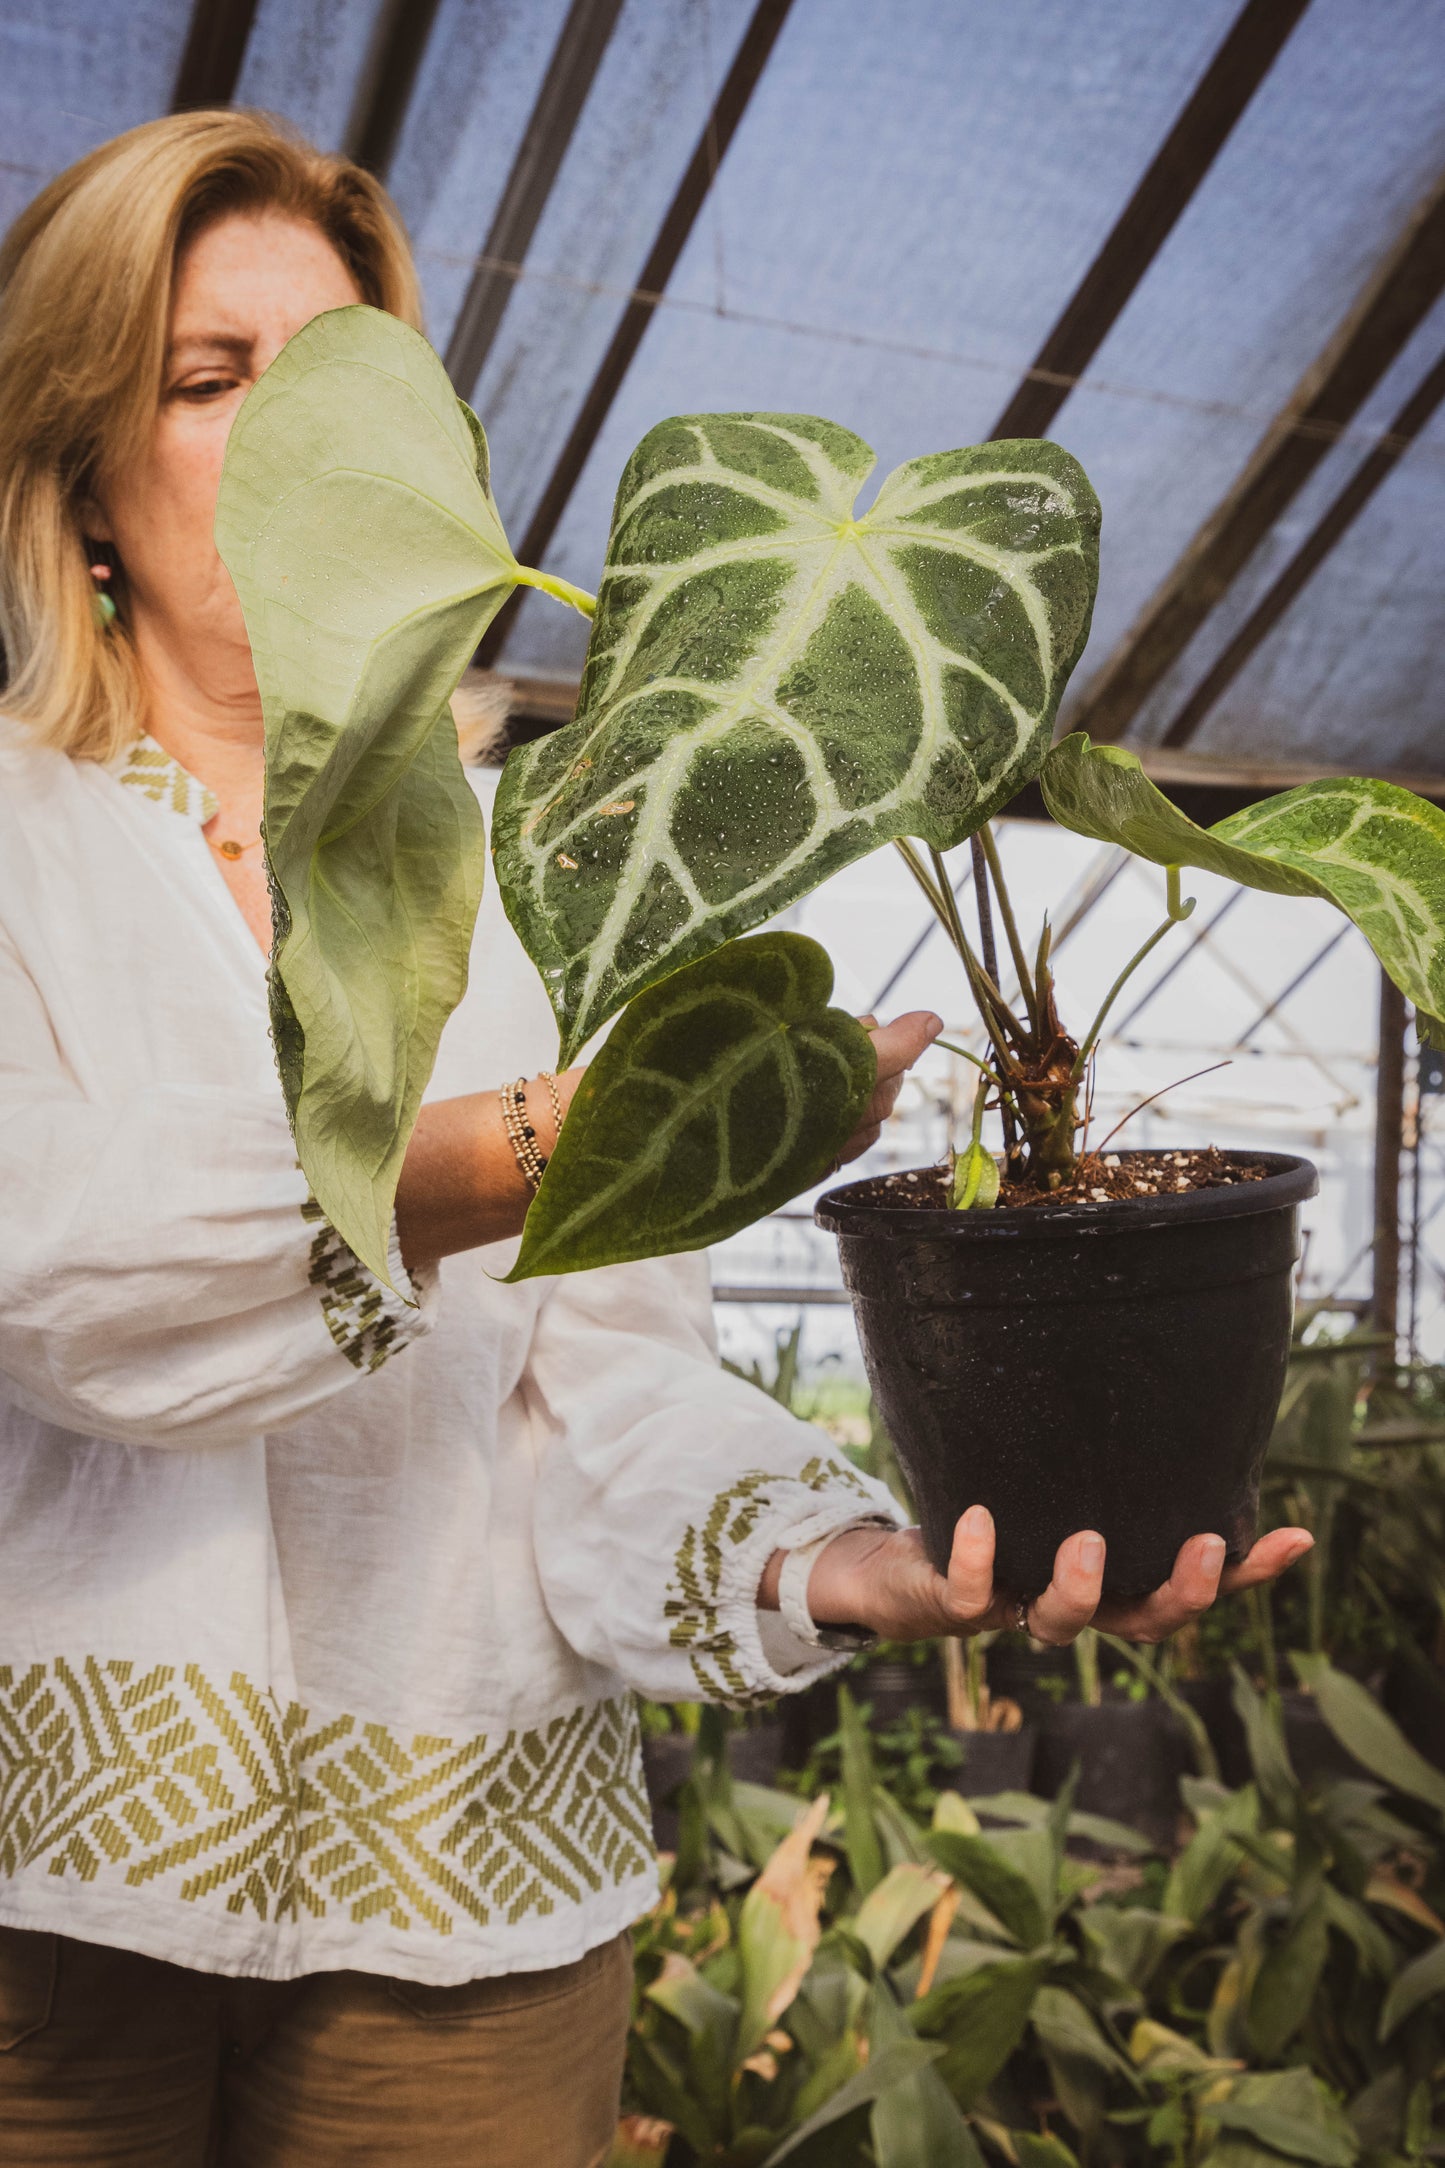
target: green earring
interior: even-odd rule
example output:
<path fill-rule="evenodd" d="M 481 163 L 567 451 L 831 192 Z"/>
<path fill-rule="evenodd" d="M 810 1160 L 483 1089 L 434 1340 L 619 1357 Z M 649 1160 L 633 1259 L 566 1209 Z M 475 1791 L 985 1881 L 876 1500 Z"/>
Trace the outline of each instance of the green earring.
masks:
<path fill-rule="evenodd" d="M 117 609 L 113 598 L 99 583 L 111 579 L 111 567 L 103 562 L 95 562 L 89 568 L 92 579 L 98 584 L 94 598 L 95 619 L 101 631 L 109 631 L 117 616 Z"/>

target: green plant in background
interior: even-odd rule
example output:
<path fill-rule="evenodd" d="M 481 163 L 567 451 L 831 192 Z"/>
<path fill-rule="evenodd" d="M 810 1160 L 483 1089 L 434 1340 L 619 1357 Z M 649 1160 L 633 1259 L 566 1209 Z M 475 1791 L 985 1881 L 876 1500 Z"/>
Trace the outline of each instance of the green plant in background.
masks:
<path fill-rule="evenodd" d="M 1240 1674 L 1236 1688 L 1254 1775 L 1237 1791 L 1201 1777 L 1184 1782 L 1192 1835 L 1171 1864 L 1126 1828 L 1018 1794 L 970 1803 L 943 1792 L 927 1822 L 902 1810 L 881 1781 L 858 1711 L 844 1700 L 840 1788 L 810 1805 L 728 1779 L 719 1728 L 699 1756 L 666 1897 L 640 1935 L 626 2121 L 610 2168 L 646 2158 L 671 2168 L 751 2168 L 792 2159 L 807 2168 L 1071 2168 L 1286 2168 L 1384 2168 L 1439 2157 L 1445 2137 L 1445 1779 L 1419 1757 L 1361 1687 L 1320 1658 L 1297 1661 L 1330 1727 L 1366 1772 L 1353 1782 L 1299 1783 L 1275 1711 Z M 1109 1868 L 1077 1857 L 1080 1841 L 1109 1850 Z"/>
<path fill-rule="evenodd" d="M 1053 715 L 1088 633 L 1097 573 L 1098 504 L 1080 467 L 1057 446 L 1025 439 L 910 460 L 857 512 L 874 455 L 850 432 L 811 416 L 707 415 L 670 419 L 648 433 L 622 474 L 599 599 L 515 562 L 495 513 L 484 434 L 424 340 L 392 318 L 358 306 L 317 318 L 290 342 L 247 399 L 230 434 L 216 538 L 244 608 L 266 716 L 265 840 L 277 920 L 270 993 L 282 1079 L 302 1164 L 325 1212 L 372 1270 L 384 1277 L 394 1185 L 445 1019 L 462 992 L 481 875 L 481 822 L 460 767 L 446 698 L 502 600 L 525 584 L 596 616 L 575 721 L 509 758 L 497 800 L 494 854 L 505 903 L 554 1003 L 565 1061 L 622 1009 L 626 1019 L 593 1061 L 529 1218 L 516 1276 L 698 1246 L 748 1223 L 821 1176 L 855 1123 L 873 1058 L 861 1026 L 827 1005 L 831 973 L 817 948 L 792 933 L 736 939 L 882 843 L 898 844 L 951 935 L 983 1017 L 1017 1174 L 1048 1189 L 1075 1165 L 1079 1092 L 1103 1014 L 1077 1044 L 1058 1023 L 1045 935 L 1030 961 L 1019 940 L 986 821 L 1036 774 L 1057 819 L 1167 866 L 1167 918 L 1130 967 L 1184 914 L 1178 866 L 1204 864 L 1251 885 L 1330 898 L 1360 925 L 1427 1024 L 1445 1009 L 1445 814 L 1383 783 L 1311 784 L 1205 833 L 1150 786 L 1132 756 L 1075 738 L 1048 752 Z M 992 866 L 1024 1008 L 1018 1016 L 964 935 L 941 853 L 976 833 Z"/>

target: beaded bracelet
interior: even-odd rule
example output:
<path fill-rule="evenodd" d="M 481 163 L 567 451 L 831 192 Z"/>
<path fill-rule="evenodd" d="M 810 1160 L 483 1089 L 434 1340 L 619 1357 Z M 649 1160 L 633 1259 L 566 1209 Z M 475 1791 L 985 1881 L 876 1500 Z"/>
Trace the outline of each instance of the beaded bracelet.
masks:
<path fill-rule="evenodd" d="M 521 1078 L 501 1088 L 500 1097 L 503 1122 L 521 1172 L 534 1193 L 540 1184 L 547 1161 L 537 1148 L 535 1131 L 526 1119 L 526 1078 Z"/>

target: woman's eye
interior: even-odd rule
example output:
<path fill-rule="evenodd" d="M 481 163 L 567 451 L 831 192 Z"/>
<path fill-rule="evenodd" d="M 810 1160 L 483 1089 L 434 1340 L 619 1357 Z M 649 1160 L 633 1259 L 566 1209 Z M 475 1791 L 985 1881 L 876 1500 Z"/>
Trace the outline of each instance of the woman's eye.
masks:
<path fill-rule="evenodd" d="M 191 381 L 175 388 L 174 396 L 193 403 L 202 403 L 216 399 L 233 388 L 234 379 L 214 377 Z"/>

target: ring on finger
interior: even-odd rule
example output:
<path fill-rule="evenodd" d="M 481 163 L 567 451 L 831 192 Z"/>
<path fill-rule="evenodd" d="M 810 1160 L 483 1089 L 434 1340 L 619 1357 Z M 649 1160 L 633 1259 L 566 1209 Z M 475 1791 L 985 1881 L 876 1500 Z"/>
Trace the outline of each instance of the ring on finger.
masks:
<path fill-rule="evenodd" d="M 1028 1613 L 1028 1602 L 1024 1599 L 1020 1599 L 1015 1602 L 1012 1626 L 1014 1631 L 1027 1634 L 1029 1630 Z"/>

